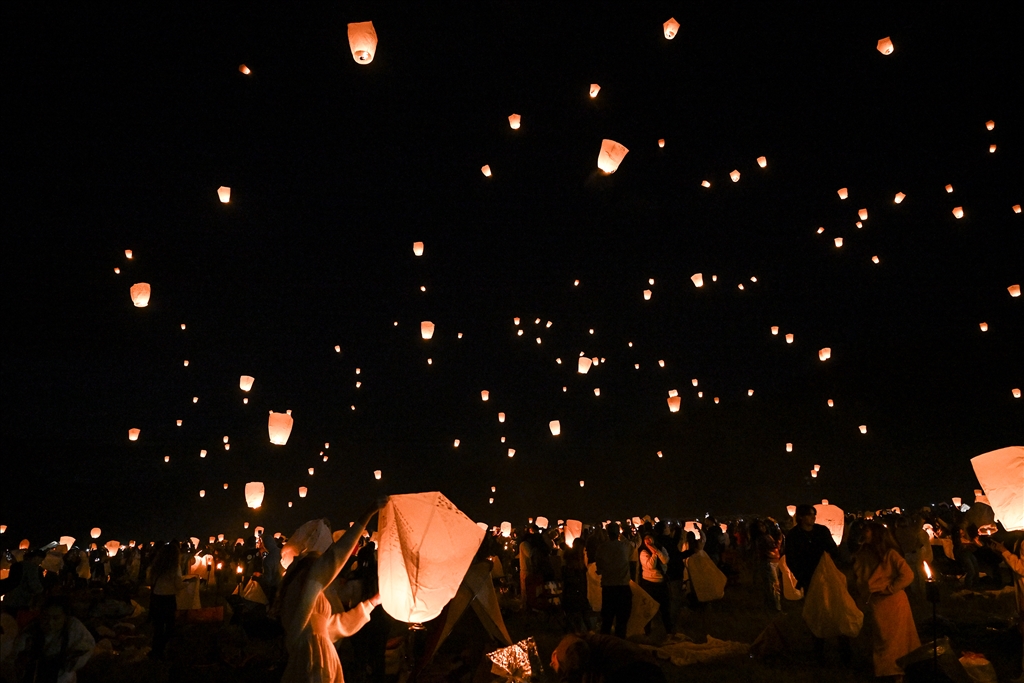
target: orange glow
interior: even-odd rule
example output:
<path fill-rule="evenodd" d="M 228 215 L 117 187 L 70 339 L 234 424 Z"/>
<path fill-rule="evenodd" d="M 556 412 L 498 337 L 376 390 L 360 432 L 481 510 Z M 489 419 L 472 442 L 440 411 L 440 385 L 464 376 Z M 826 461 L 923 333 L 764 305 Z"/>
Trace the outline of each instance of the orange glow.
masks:
<path fill-rule="evenodd" d="M 251 70 L 245 64 L 241 64 L 239 67 L 239 71 L 243 74 L 245 75 L 249 75 L 251 74 Z"/>

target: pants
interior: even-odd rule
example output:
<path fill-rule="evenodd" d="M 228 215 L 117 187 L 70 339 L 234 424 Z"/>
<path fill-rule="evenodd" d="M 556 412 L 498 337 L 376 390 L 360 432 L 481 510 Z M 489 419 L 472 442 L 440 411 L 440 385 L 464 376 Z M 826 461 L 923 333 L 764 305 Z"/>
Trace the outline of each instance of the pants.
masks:
<path fill-rule="evenodd" d="M 168 642 L 173 635 L 176 613 L 176 595 L 157 595 L 153 594 L 150 600 L 150 620 L 153 624 L 154 629 L 152 653 L 156 657 L 161 657 Z"/>
<path fill-rule="evenodd" d="M 602 619 L 601 634 L 612 634 L 612 626 L 614 621 L 614 634 L 620 638 L 626 638 L 627 626 L 632 606 L 632 592 L 628 585 L 622 586 L 602 586 L 602 606 L 601 613 Z"/>
<path fill-rule="evenodd" d="M 664 581 L 660 582 L 652 582 L 641 578 L 639 585 L 645 591 L 659 604 L 659 611 L 666 633 L 671 634 L 673 630 L 672 616 L 670 609 L 670 602 L 669 587 Z"/>

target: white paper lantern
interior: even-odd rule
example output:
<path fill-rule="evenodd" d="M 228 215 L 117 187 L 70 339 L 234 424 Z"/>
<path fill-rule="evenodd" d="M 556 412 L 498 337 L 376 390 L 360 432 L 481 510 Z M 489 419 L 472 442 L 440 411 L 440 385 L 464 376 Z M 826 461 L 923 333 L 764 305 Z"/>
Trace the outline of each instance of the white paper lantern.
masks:
<path fill-rule="evenodd" d="M 421 330 L 421 335 L 422 339 L 427 340 L 431 339 L 434 333 L 435 326 L 433 322 L 427 321 L 423 321 L 420 326 Z"/>
<path fill-rule="evenodd" d="M 699 288 L 703 286 L 703 280 L 702 273 L 697 273 L 693 275 L 690 278 L 693 283 L 695 287 Z"/>
<path fill-rule="evenodd" d="M 246 392 L 250 391 L 253 385 L 254 381 L 254 377 L 246 375 L 241 375 L 239 382 L 239 386 L 241 390 Z"/>
<path fill-rule="evenodd" d="M 271 444 L 280 445 L 286 445 L 292 429 L 293 424 L 293 420 L 290 409 L 283 413 L 277 413 L 273 411 L 269 412 L 268 427 L 269 436 Z"/>
<path fill-rule="evenodd" d="M 352 56 L 357 63 L 362 65 L 369 64 L 373 60 L 377 44 L 377 37 L 372 22 L 348 23 L 348 37 Z"/>
<path fill-rule="evenodd" d="M 151 295 L 151 287 L 149 283 L 135 283 L 130 289 L 130 296 L 135 307 L 147 307 L 149 303 Z"/>
<path fill-rule="evenodd" d="M 245 485 L 244 493 L 247 506 L 254 509 L 259 508 L 262 504 L 264 497 L 265 490 L 263 482 L 250 482 Z"/>
<path fill-rule="evenodd" d="M 219 201 L 224 204 L 230 203 L 231 188 L 226 186 L 220 186 L 217 190 Z"/>
<path fill-rule="evenodd" d="M 971 463 L 980 484 L 997 520 L 1002 523 L 1006 531 L 1018 531 L 1024 529 L 1024 447 L 1013 446 L 986 453 L 972 458 Z"/>
<path fill-rule="evenodd" d="M 625 156 L 628 152 L 628 149 L 616 141 L 608 139 L 603 139 L 597 163 L 599 169 L 607 174 L 611 174 L 616 171 Z"/>
<path fill-rule="evenodd" d="M 552 435 L 556 436 L 560 435 L 560 420 L 553 420 L 549 422 L 549 429 Z"/>

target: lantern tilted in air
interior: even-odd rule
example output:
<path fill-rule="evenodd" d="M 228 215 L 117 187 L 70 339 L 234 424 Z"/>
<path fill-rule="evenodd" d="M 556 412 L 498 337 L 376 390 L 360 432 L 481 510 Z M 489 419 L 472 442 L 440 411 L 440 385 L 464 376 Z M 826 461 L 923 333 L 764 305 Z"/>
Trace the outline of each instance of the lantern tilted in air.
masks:
<path fill-rule="evenodd" d="M 597 163 L 599 169 L 607 174 L 611 174 L 616 171 L 625 156 L 628 152 L 628 149 L 619 143 L 609 139 L 603 139 Z"/>
<path fill-rule="evenodd" d="M 348 38 L 352 56 L 357 63 L 362 65 L 369 64 L 373 60 L 377 43 L 377 37 L 372 22 L 348 23 Z"/>

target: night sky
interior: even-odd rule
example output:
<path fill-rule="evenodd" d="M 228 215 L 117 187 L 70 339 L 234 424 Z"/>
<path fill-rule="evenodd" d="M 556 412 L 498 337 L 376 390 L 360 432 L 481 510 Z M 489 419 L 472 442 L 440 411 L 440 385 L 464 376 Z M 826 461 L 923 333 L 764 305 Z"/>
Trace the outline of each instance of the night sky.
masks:
<path fill-rule="evenodd" d="M 3 284 L 4 290 L 2 523 L 9 525 L 6 545 L 26 536 L 40 543 L 98 526 L 117 539 L 241 533 L 243 519 L 285 533 L 314 516 L 345 524 L 379 494 L 440 490 L 475 521 L 520 523 L 534 515 L 595 521 L 627 515 L 784 514 L 784 505 L 826 499 L 848 510 L 929 504 L 957 495 L 973 501 L 972 455 L 1024 442 L 1024 360 L 1024 301 L 1006 289 L 1024 282 L 1023 192 L 1020 11 L 1009 3 L 849 4 L 620 3 L 615 11 L 499 1 L 463 6 L 275 3 L 232 6 L 3 4 Z M 346 24 L 372 20 L 379 40 L 373 63 L 359 66 L 350 55 Z M 296 423 L 286 447 L 268 443 L 267 412 L 291 409 Z M 604 137 L 630 148 L 616 174 L 604 175 L 595 165 Z M 266 483 L 264 507 L 248 511 L 242 491 L 247 480 Z M 152 284 L 150 306 L 134 308 L 128 290 L 136 281 Z M 584 376 L 575 371 L 579 353 L 607 359 Z M 682 25 L 675 40 L 666 40 L 661 25 L 672 16 Z M 256 377 L 246 406 L 237 379 Z M 433 340 L 419 338 L 423 319 L 437 324 Z M 875 43 L 888 35 L 896 52 L 883 57 Z M 667 410 L 671 388 L 682 396 L 680 413 Z M 230 204 L 217 201 L 221 185 L 232 187 Z"/>

